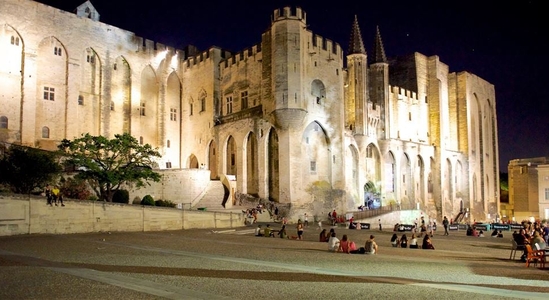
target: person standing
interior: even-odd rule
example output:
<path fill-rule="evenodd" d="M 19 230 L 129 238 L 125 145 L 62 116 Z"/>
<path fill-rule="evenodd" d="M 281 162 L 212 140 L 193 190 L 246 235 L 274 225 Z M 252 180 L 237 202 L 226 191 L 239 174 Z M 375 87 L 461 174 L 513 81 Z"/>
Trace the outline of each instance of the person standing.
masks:
<path fill-rule="evenodd" d="M 447 236 L 449 235 L 448 228 L 449 222 L 446 216 L 444 216 L 443 223 L 442 221 L 444 228 L 445 231 L 444 235 Z"/>
<path fill-rule="evenodd" d="M 308 227 L 308 216 L 306 212 L 304 215 L 304 226 L 307 227 Z"/>
<path fill-rule="evenodd" d="M 381 219 L 378 219 L 379 229 L 379 231 L 382 231 L 382 228 Z"/>
<path fill-rule="evenodd" d="M 297 226 L 296 226 L 298 238 L 298 240 L 302 240 L 303 238 L 303 224 L 301 220 L 298 220 Z"/>

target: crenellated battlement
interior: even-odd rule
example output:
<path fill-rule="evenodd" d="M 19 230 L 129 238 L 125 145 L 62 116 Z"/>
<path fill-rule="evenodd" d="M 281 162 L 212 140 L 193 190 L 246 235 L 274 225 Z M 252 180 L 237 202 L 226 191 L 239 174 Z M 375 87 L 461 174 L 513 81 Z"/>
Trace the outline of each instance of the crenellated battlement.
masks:
<path fill-rule="evenodd" d="M 394 97 L 392 98 L 397 98 L 398 100 L 402 100 L 411 103 L 415 103 L 419 101 L 417 93 L 397 86 L 389 86 L 389 90 L 390 90 Z"/>
<path fill-rule="evenodd" d="M 281 9 L 275 9 L 273 14 L 271 18 L 271 22 L 273 23 L 282 20 L 286 20 L 290 19 L 295 20 L 300 20 L 304 23 L 306 24 L 306 13 L 299 7 L 291 8 L 293 7 L 285 7 Z"/>
<path fill-rule="evenodd" d="M 343 52 L 339 44 L 331 40 L 318 35 L 311 32 L 311 45 L 309 54 L 328 54 L 328 59 L 343 58 Z M 338 57 L 333 57 L 335 55 Z"/>
<path fill-rule="evenodd" d="M 238 62 L 243 61 L 247 62 L 246 61 L 251 57 L 255 57 L 256 55 L 261 53 L 261 44 L 257 44 L 249 48 L 243 50 L 243 51 L 236 53 L 233 55 L 227 58 L 221 62 L 220 66 L 222 70 L 238 64 Z"/>
<path fill-rule="evenodd" d="M 186 57 L 187 57 L 182 64 L 185 69 L 191 69 L 205 65 L 207 63 L 216 63 L 215 58 L 220 56 L 222 60 L 232 56 L 232 54 L 230 51 L 221 49 L 217 47 L 212 47 L 207 50 L 199 52 L 195 51 L 197 49 L 190 50 L 185 53 Z"/>

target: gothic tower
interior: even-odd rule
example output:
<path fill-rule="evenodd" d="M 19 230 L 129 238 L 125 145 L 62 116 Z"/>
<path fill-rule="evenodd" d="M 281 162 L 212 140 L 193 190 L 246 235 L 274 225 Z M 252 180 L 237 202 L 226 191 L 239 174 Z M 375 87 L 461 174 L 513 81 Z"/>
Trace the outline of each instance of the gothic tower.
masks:
<path fill-rule="evenodd" d="M 345 126 L 351 130 L 355 135 L 362 135 L 366 134 L 367 126 L 366 120 L 368 95 L 367 82 L 368 82 L 367 65 L 367 54 L 365 50 L 360 30 L 358 23 L 357 16 L 355 15 L 350 38 L 349 48 L 347 58 L 348 82 L 347 93 L 345 111 L 346 109 L 346 121 Z"/>
<path fill-rule="evenodd" d="M 379 125 L 371 131 L 376 133 L 378 138 L 384 139 L 388 138 L 388 127 L 390 124 L 388 116 L 389 96 L 389 67 L 381 37 L 379 27 L 377 27 L 372 54 L 372 61 L 369 67 L 369 74 L 370 78 L 369 85 L 369 90 L 370 100 L 372 103 L 372 110 L 377 110 L 379 114 Z M 368 122 L 374 126 L 378 122 Z"/>

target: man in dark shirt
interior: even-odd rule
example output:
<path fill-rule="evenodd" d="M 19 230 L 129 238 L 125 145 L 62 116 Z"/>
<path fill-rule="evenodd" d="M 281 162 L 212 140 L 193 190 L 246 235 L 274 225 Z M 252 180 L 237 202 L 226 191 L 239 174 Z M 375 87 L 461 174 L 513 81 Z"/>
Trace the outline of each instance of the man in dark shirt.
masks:
<path fill-rule="evenodd" d="M 517 244 L 517 250 L 523 250 L 523 254 L 521 258 L 522 261 L 524 256 L 524 258 L 527 256 L 525 244 L 529 244 L 529 240 L 525 233 L 525 231 L 526 230 L 522 229 L 517 233 L 513 233 L 513 238 L 514 240 Z"/>

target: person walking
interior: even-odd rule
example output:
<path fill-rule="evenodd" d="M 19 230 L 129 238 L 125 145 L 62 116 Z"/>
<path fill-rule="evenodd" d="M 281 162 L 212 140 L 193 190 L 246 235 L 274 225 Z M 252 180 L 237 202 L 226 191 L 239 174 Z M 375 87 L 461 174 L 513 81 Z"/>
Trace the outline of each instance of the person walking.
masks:
<path fill-rule="evenodd" d="M 382 228 L 381 219 L 378 219 L 379 229 L 379 231 L 382 231 Z"/>
<path fill-rule="evenodd" d="M 296 225 L 297 233 L 298 236 L 297 237 L 298 240 L 302 240 L 303 238 L 303 224 L 301 220 L 298 220 L 297 227 Z"/>
<path fill-rule="evenodd" d="M 448 228 L 449 222 L 446 216 L 444 216 L 443 223 L 442 221 L 444 228 L 445 232 L 444 233 L 445 236 L 448 236 L 449 235 Z"/>

